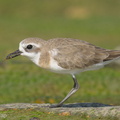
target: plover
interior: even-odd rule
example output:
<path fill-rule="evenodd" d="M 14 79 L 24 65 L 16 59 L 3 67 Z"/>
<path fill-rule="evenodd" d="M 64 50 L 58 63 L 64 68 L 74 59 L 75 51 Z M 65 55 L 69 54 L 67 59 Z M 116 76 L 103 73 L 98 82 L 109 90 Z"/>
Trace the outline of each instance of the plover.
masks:
<path fill-rule="evenodd" d="M 81 72 L 82 72 L 90 70 L 94 70 L 102 68 L 104 65 L 109 63 L 119 58 L 120 58 L 120 51 L 118 50 L 110 50 L 101 48 L 87 42 L 81 40 L 68 38 L 59 38 L 51 39 L 47 41 L 39 38 L 27 38 L 23 40 L 22 40 L 19 45 L 19 50 L 9 54 L 6 58 L 6 59 L 10 59 L 20 55 L 26 56 L 31 60 L 38 66 L 45 69 L 49 70 L 53 72 L 66 74 L 70 74 L 72 77 L 74 84 L 72 89 L 71 90 L 63 100 L 54 107 L 58 107 L 62 106 L 65 101 L 80 88 L 75 75 Z"/>

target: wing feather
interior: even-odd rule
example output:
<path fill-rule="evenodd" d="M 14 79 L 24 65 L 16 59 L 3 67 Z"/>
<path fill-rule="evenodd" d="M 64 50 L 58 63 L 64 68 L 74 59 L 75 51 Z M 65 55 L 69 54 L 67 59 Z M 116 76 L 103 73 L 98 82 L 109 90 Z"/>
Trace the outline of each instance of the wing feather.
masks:
<path fill-rule="evenodd" d="M 105 52 L 105 50 L 98 47 L 96 47 L 92 45 L 86 44 L 81 44 L 83 45 L 77 44 L 79 45 L 70 45 L 58 47 L 57 50 L 58 51 L 57 55 L 54 56 L 54 58 L 58 63 L 59 66 L 66 69 L 76 69 L 85 68 L 89 66 L 93 66 L 91 65 L 99 63 L 103 62 L 103 60 L 107 58 L 109 53 Z"/>
<path fill-rule="evenodd" d="M 76 39 L 66 38 L 54 38 L 56 39 L 51 39 L 47 42 L 46 46 L 44 46 L 45 51 L 47 51 L 49 48 L 49 51 L 52 51 L 54 49 L 58 52 L 52 56 L 57 62 L 60 67 L 67 69 L 83 69 L 87 67 L 91 66 L 95 64 L 104 62 L 109 61 L 110 61 L 117 58 L 118 57 L 120 57 L 120 51 L 110 50 L 104 49 L 96 46 L 85 41 L 80 40 Z"/>

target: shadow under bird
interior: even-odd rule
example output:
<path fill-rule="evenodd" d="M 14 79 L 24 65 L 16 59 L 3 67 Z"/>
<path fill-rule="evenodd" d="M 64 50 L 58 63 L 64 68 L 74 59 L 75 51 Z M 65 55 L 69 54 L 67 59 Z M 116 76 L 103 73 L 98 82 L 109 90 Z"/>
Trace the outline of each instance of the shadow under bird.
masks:
<path fill-rule="evenodd" d="M 120 58 L 120 51 L 118 50 L 110 50 L 101 48 L 87 42 L 81 40 L 69 38 L 57 38 L 51 39 L 47 41 L 39 38 L 25 38 L 27 39 L 22 40 L 19 45 L 19 50 L 9 54 L 6 58 L 6 59 L 10 59 L 20 55 L 26 56 L 31 60 L 38 66 L 45 69 L 49 70 L 53 72 L 66 74 L 70 74 L 72 77 L 74 84 L 72 89 L 62 101 L 56 105 L 52 105 L 51 107 L 58 107 L 62 106 L 65 101 L 73 94 L 79 89 L 79 85 L 75 76 L 78 73 L 90 70 L 94 70 L 102 68 L 105 65 L 115 60 Z"/>

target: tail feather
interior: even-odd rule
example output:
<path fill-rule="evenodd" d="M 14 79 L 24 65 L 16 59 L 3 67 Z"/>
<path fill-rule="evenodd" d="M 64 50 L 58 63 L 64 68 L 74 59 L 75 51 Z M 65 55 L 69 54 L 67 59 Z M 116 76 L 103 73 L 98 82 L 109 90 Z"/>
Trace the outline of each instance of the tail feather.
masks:
<path fill-rule="evenodd" d="M 120 50 L 108 50 L 110 51 L 105 51 L 110 55 L 105 59 L 103 60 L 106 61 L 107 61 L 115 59 L 120 57 Z"/>

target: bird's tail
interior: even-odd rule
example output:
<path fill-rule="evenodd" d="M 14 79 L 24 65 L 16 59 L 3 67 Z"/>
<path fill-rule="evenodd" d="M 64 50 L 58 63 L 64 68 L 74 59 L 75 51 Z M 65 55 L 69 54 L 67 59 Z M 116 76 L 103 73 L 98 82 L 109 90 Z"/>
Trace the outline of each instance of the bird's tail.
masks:
<path fill-rule="evenodd" d="M 120 50 L 109 50 L 106 52 L 110 55 L 105 59 L 103 60 L 105 61 L 113 60 L 119 58 L 120 58 Z"/>

